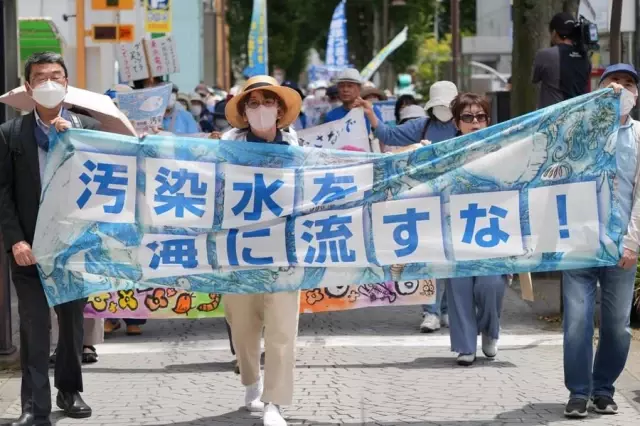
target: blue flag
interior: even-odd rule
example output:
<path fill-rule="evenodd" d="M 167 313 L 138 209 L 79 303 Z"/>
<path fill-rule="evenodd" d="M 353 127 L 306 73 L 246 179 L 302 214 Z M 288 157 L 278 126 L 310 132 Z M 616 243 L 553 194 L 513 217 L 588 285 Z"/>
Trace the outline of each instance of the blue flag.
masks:
<path fill-rule="evenodd" d="M 348 47 L 346 23 L 347 23 L 345 8 L 346 0 L 342 0 L 340 2 L 334 11 L 331 22 L 326 52 L 326 65 L 329 66 L 340 67 L 340 68 L 348 66 Z"/>
<path fill-rule="evenodd" d="M 267 20 L 267 9 L 266 0 L 254 0 L 251 24 L 248 43 L 248 55 L 249 63 L 244 71 L 244 75 L 248 78 L 257 75 L 268 75 L 268 43 Z"/>

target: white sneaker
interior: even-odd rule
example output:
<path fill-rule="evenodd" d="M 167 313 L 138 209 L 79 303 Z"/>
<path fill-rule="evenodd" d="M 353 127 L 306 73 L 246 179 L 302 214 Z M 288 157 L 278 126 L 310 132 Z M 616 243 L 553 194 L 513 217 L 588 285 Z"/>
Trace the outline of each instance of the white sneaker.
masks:
<path fill-rule="evenodd" d="M 457 361 L 458 365 L 465 366 L 470 366 L 474 363 L 476 359 L 476 355 L 474 354 L 459 354 L 457 358 Z"/>
<path fill-rule="evenodd" d="M 441 328 L 440 322 L 440 318 L 434 314 L 426 313 L 422 322 L 420 326 L 420 331 L 423 333 L 428 333 L 436 331 Z"/>
<path fill-rule="evenodd" d="M 245 406 L 249 412 L 258 412 L 264 410 L 264 404 L 261 400 L 263 389 L 263 382 L 261 378 L 257 383 L 245 387 Z"/>
<path fill-rule="evenodd" d="M 441 326 L 444 327 L 449 328 L 449 315 L 447 314 L 442 314 L 440 320 Z"/>
<path fill-rule="evenodd" d="M 271 403 L 265 405 L 263 413 L 263 426 L 287 426 L 287 423 L 283 417 L 278 406 Z"/>
<path fill-rule="evenodd" d="M 490 337 L 485 334 L 482 334 L 482 350 L 484 354 L 487 358 L 494 358 L 497 354 L 497 346 L 498 340 Z"/>

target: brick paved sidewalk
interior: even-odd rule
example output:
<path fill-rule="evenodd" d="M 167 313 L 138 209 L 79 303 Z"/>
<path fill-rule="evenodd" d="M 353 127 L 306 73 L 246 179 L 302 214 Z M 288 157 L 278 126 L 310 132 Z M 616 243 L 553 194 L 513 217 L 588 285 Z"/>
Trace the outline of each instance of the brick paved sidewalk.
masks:
<path fill-rule="evenodd" d="M 640 405 L 640 381 L 635 361 L 619 382 L 617 398 L 621 414 L 609 417 L 593 415 L 587 420 L 576 422 L 566 421 L 561 414 L 567 395 L 563 385 L 561 335 L 554 326 L 538 322 L 527 306 L 509 291 L 505 306 L 501 349 L 495 362 L 481 359 L 471 368 L 456 367 L 454 354 L 449 351 L 446 330 L 429 336 L 417 333 L 420 311 L 418 307 L 371 309 L 342 313 L 307 315 L 301 317 L 297 378 L 294 405 L 285 410 L 291 425 L 491 425 L 637 425 Z M 57 419 L 58 426 L 77 425 L 261 425 L 260 418 L 241 409 L 244 394 L 238 378 L 231 370 L 231 356 L 222 319 L 195 321 L 152 321 L 144 329 L 145 335 L 135 338 L 118 334 L 99 347 L 100 362 L 85 369 L 86 399 L 94 408 L 94 416 L 86 420 Z M 5 413 L 0 405 L 0 419 L 19 415 L 17 381 L 15 377 L 0 384 L 0 401 L 13 399 Z M 640 359 L 640 348 L 635 346 L 630 361 Z"/>

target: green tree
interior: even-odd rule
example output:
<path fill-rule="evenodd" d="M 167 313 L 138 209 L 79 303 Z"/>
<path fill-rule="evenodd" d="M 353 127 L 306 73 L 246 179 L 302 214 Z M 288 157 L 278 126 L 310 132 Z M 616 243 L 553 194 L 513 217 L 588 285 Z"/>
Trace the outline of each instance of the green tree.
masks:
<path fill-rule="evenodd" d="M 422 44 L 419 48 L 417 61 L 418 65 L 418 77 L 424 92 L 423 96 L 428 97 L 428 88 L 435 82 L 442 78 L 441 71 L 444 65 L 449 63 L 451 58 L 451 34 L 447 34 L 438 41 L 433 36 L 423 40 Z"/>

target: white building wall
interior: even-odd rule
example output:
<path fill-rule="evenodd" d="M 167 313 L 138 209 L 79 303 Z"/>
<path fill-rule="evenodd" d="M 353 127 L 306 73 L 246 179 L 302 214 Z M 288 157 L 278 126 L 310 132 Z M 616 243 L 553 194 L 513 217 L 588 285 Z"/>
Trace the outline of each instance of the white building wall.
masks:
<path fill-rule="evenodd" d="M 171 80 L 191 91 L 202 77 L 202 4 L 201 0 L 174 0 L 173 15 L 173 33 L 176 40 L 180 63 L 181 72 L 171 76 Z M 65 22 L 62 15 L 74 15 L 76 10 L 76 0 L 18 0 L 18 16 L 22 18 L 27 17 L 50 17 L 58 28 L 65 42 L 63 52 L 70 74 L 70 84 L 76 84 L 76 19 L 72 17 Z M 103 92 L 118 82 L 115 54 L 116 45 L 112 43 L 94 43 L 88 36 L 85 40 L 86 48 L 86 73 L 87 89 L 97 92 Z M 135 10 L 116 12 L 91 10 L 91 0 L 85 0 L 85 28 L 89 29 L 95 24 L 121 23 L 135 25 L 135 40 L 144 36 L 144 13 L 140 1 Z"/>

